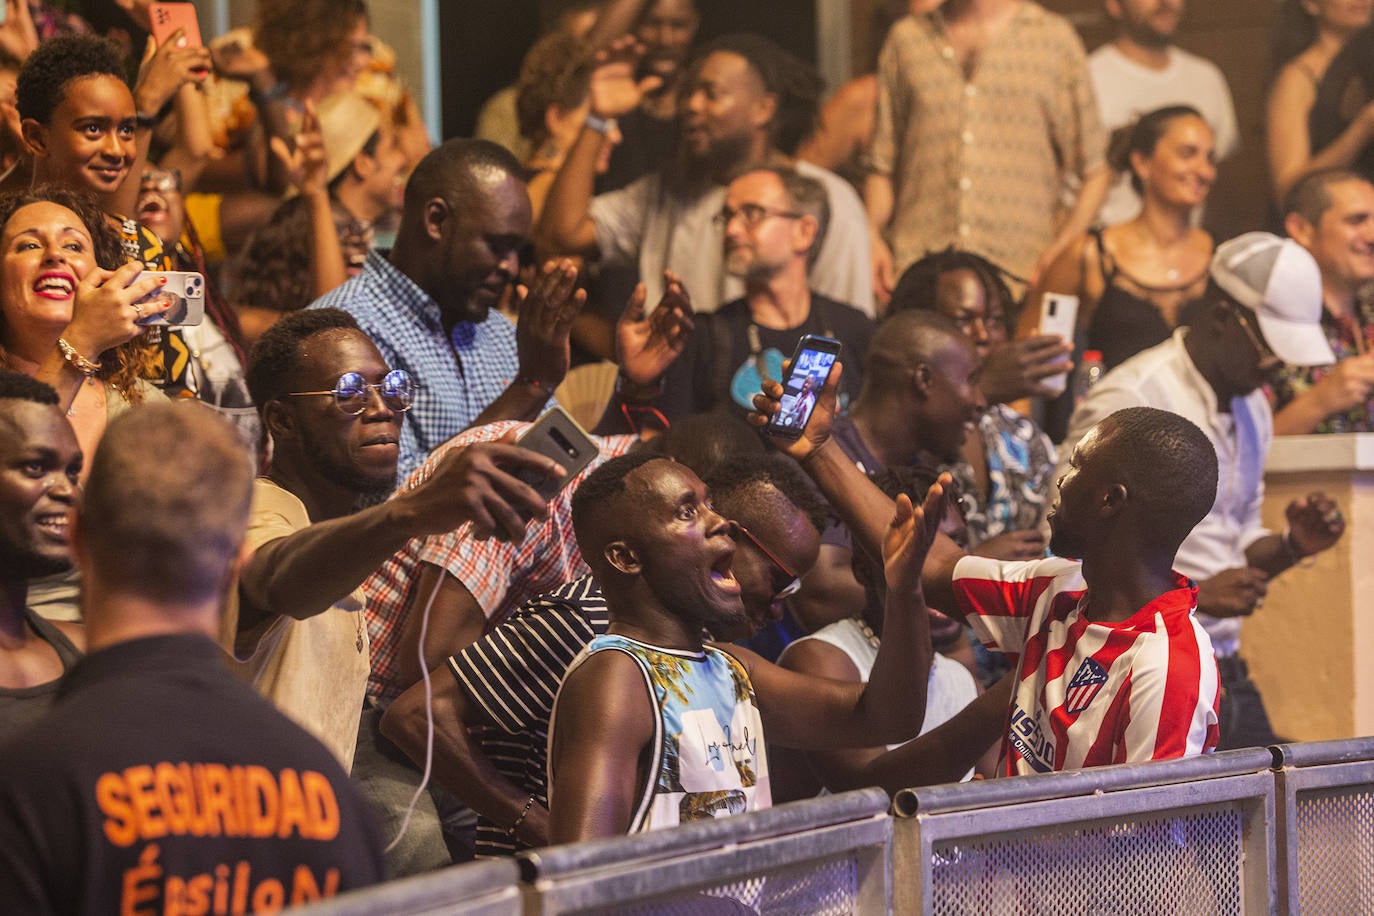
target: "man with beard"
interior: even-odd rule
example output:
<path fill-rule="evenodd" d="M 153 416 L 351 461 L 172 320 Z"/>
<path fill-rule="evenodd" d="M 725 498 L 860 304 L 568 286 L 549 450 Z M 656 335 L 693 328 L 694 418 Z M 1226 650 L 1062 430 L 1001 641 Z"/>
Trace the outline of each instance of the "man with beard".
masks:
<path fill-rule="evenodd" d="M 637 46 L 625 39 L 600 54 L 589 85 L 590 112 L 551 187 L 538 227 L 538 242 L 549 251 L 593 257 L 608 265 L 637 265 L 651 302 L 662 296 L 661 278 L 666 268 L 681 277 L 699 312 L 711 312 L 744 294 L 742 278 L 728 276 L 723 261 L 725 226 L 718 221 L 728 183 L 754 164 L 788 165 L 790 149 L 811 124 L 816 98 L 818 79 L 812 70 L 767 39 L 753 34 L 722 37 L 703 49 L 688 72 L 678 99 L 679 154 L 623 189 L 593 197 L 596 165 L 616 119 L 636 109 L 661 78 L 652 75 L 636 82 Z M 863 208 L 851 186 L 833 173 L 805 163 L 796 163 L 796 170 L 823 183 L 830 201 L 832 228 L 820 246 L 811 271 L 811 286 L 815 291 L 872 315 L 872 281 L 864 267 L 869 255 Z"/>
<path fill-rule="evenodd" d="M 1195 424 L 1175 414 L 1144 406 L 1113 412 L 1076 445 L 1060 483 L 1060 501 L 1049 513 L 1053 558 L 1016 562 L 967 555 L 948 538 L 937 534 L 922 571 L 921 586 L 931 606 L 968 621 L 989 648 L 1007 653 L 1013 659 L 1013 694 L 1003 736 L 999 773 L 1017 775 L 1195 755 L 1214 750 L 1218 739 L 1218 674 L 1207 632 L 1194 620 L 1198 586 L 1172 569 L 1179 546 L 1211 508 L 1217 492 L 1218 464 L 1211 442 Z M 846 496 L 835 504 L 860 545 L 871 552 L 882 542 L 891 503 L 829 439 L 835 410 L 834 384 L 826 384 L 805 434 L 783 449 L 802 464 L 828 497 Z M 779 408 L 780 385 L 767 381 L 751 421 L 760 426 Z"/>
<path fill-rule="evenodd" d="M 389 495 L 395 484 L 402 414 L 410 407 L 417 382 L 403 370 L 389 370 L 379 352 L 348 314 L 332 308 L 291 313 L 267 332 L 252 352 L 247 381 L 274 447 L 271 469 L 256 481 L 247 542 L 254 551 L 227 606 L 220 640 L 258 689 L 298 723 L 321 739 L 348 769 L 352 762 L 369 666 L 367 631 L 356 591 L 364 579 L 411 538 L 450 531 L 471 520 L 479 531 L 521 541 L 527 517 L 544 517 L 545 503 L 531 487 L 508 474 L 522 468 L 557 477 L 564 471 L 548 458 L 506 443 L 481 443 L 450 450 L 427 481 L 375 506 L 354 513 L 360 501 Z"/>
<path fill-rule="evenodd" d="M 312 304 L 311 308 L 332 307 L 351 313 L 389 365 L 425 382 L 401 431 L 399 468 L 402 479 L 416 469 L 436 446 L 468 427 L 503 419 L 533 419 L 543 408 L 569 368 L 569 329 L 586 296 L 574 290 L 577 272 L 571 262 L 547 265 L 531 289 L 517 288 L 518 326 L 494 309 L 518 273 L 530 230 L 531 206 L 519 163 L 505 149 L 484 140 L 453 139 L 431 151 L 416 167 L 407 184 L 396 242 L 388 257 L 371 251 L 361 272 Z"/>
<path fill-rule="evenodd" d="M 1110 134 L 1129 126 L 1141 115 L 1169 105 L 1189 104 L 1197 109 L 1214 131 L 1217 161 L 1225 159 L 1238 150 L 1239 138 L 1233 102 L 1225 77 L 1215 64 L 1170 44 L 1184 12 L 1184 0 L 1104 0 L 1105 11 L 1117 24 L 1117 36 L 1088 56 L 1088 67 L 1105 130 Z M 1117 176 L 1099 213 L 1099 220 L 1105 227 L 1127 222 L 1140 213 L 1141 200 L 1131 186 L 1129 173 Z"/>
<path fill-rule="evenodd" d="M 7 736 L 38 718 L 54 700 L 60 679 L 80 656 L 85 634 L 78 624 L 47 621 L 26 606 L 27 580 L 64 571 L 71 567 L 67 514 L 79 494 L 82 453 L 71 427 L 58 404 L 57 392 L 43 383 L 19 373 L 0 371 L 0 670 L 0 733 Z"/>
<path fill-rule="evenodd" d="M 728 816 L 770 806 L 771 797 L 764 728 L 772 743 L 797 748 L 853 746 L 909 739 L 921 726 L 931 651 L 926 607 L 921 595 L 921 566 L 945 507 L 942 487 L 933 486 L 920 510 L 902 496 L 884 533 L 882 550 L 888 587 L 886 636 L 867 686 L 830 681 L 788 672 L 735 645 L 703 644 L 703 633 L 739 627 L 749 618 L 732 567 L 738 539 L 750 534 L 716 512 L 705 484 L 689 470 L 669 459 L 638 453 L 611 460 L 587 477 L 572 499 L 578 545 L 602 590 L 611 623 L 607 632 L 594 638 L 563 680 L 551 714 L 549 752 L 550 840 L 555 843 L 659 829 L 694 820 Z"/>

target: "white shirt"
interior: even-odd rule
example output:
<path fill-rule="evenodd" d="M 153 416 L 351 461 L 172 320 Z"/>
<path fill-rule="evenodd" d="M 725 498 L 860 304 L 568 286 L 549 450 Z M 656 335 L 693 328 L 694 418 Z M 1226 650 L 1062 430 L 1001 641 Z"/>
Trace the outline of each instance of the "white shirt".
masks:
<path fill-rule="evenodd" d="M 1180 546 L 1173 568 L 1200 583 L 1227 569 L 1248 566 L 1244 550 L 1270 532 L 1261 525 L 1260 515 L 1264 492 L 1263 469 L 1273 435 L 1271 409 L 1261 388 L 1231 401 L 1229 414 L 1219 411 L 1215 392 L 1193 363 L 1183 344 L 1188 329 L 1177 329 L 1169 340 L 1137 355 L 1106 374 L 1074 411 L 1056 479 L 1063 475 L 1073 446 L 1098 422 L 1119 409 L 1135 406 L 1149 406 L 1171 411 L 1191 420 L 1207 435 L 1217 453 L 1219 475 L 1216 501 L 1211 511 Z M 1220 619 L 1198 614 L 1219 658 L 1234 655 L 1239 649 L 1241 618 Z"/>
<path fill-rule="evenodd" d="M 1089 55 L 1088 66 L 1104 127 L 1109 133 L 1130 124 L 1141 115 L 1165 106 L 1187 104 L 1197 109 L 1214 130 L 1216 158 L 1220 161 L 1232 155 L 1239 147 L 1239 137 L 1232 97 L 1224 75 L 1212 62 L 1174 47 L 1168 48 L 1169 62 L 1162 71 L 1147 67 L 1128 58 L 1111 42 Z M 1112 187 L 1099 215 L 1102 225 L 1111 226 L 1133 219 L 1140 212 L 1141 200 L 1131 186 L 1129 174 L 1123 174 Z"/>

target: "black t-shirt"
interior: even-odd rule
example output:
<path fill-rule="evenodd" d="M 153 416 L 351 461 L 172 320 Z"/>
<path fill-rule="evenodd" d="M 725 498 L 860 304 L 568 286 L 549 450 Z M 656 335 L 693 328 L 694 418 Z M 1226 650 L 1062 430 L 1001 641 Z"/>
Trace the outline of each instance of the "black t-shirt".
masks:
<path fill-rule="evenodd" d="M 70 671 L 50 715 L 0 747 L 0 898 L 13 913 L 222 912 L 273 911 L 375 883 L 383 878 L 380 836 L 365 805 L 330 752 L 226 670 L 219 648 L 205 636 L 177 635 L 121 643 L 89 655 Z"/>
<path fill-rule="evenodd" d="M 761 359 L 752 359 L 750 340 L 751 315 L 744 298 L 725 304 L 714 314 L 698 316 L 696 328 L 683 355 L 668 370 L 660 409 L 670 420 L 689 414 L 725 408 L 746 414 L 750 397 L 758 391 L 758 375 L 778 378 L 781 361 L 790 358 L 800 338 L 808 334 L 836 337 L 843 343 L 841 359 L 844 364 L 840 393 L 842 407 L 858 395 L 861 387 L 863 365 L 874 328 L 873 320 L 858 310 L 813 292 L 810 315 L 796 328 L 780 330 L 756 326 Z"/>

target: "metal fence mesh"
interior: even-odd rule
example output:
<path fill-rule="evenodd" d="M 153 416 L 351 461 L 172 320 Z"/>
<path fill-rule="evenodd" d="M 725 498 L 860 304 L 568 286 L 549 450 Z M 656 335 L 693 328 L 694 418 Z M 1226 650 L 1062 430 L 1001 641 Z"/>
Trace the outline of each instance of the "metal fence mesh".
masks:
<path fill-rule="evenodd" d="M 706 916 L 710 914 L 776 914 L 782 916 L 809 914 L 816 916 L 845 916 L 859 913 L 859 868 L 856 854 L 847 854 L 779 869 L 738 881 L 675 894 L 644 902 L 620 903 L 584 912 L 614 913 L 624 916 Z"/>
<path fill-rule="evenodd" d="M 1167 913 L 1239 914 L 1242 909 L 1243 815 L 1237 807 L 1217 807 L 1166 817 L 1126 819 L 1107 826 L 1075 827 L 1071 824 L 999 836 L 994 834 L 936 844 L 933 850 L 931 887 L 925 896 L 935 914 L 1139 914 L 1145 916 Z"/>
<path fill-rule="evenodd" d="M 1300 792 L 1296 800 L 1298 893 L 1302 913 L 1368 914 L 1374 907 L 1374 792 L 1367 785 L 1345 789 Z"/>

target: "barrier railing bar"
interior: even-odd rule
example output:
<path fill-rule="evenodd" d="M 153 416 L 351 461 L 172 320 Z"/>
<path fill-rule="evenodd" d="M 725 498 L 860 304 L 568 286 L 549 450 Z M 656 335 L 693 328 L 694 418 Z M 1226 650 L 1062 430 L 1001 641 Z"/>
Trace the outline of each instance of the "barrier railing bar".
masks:
<path fill-rule="evenodd" d="M 1266 748 L 1249 748 L 1178 760 L 1119 765 L 1030 776 L 900 790 L 893 799 L 893 812 L 900 817 L 912 817 L 919 813 L 983 808 L 1088 795 L 1099 792 L 1114 792 L 1143 787 L 1174 784 L 1242 775 L 1270 769 L 1274 756 Z"/>
<path fill-rule="evenodd" d="M 617 903 L 639 903 L 709 889 L 754 878 L 767 878 L 770 871 L 843 856 L 853 856 L 858 866 L 856 890 L 862 894 L 866 883 L 877 879 L 883 886 L 875 889 L 885 899 L 890 890 L 892 819 L 885 815 L 879 818 L 742 843 L 729 843 L 714 849 L 659 861 L 647 867 L 644 861 L 619 863 L 552 878 L 541 876 L 525 888 L 526 915 L 582 910 Z"/>
<path fill-rule="evenodd" d="M 522 912 L 518 865 L 512 860 L 483 860 L 378 885 L 293 911 L 300 916 L 377 916 L 382 913 L 418 916 L 422 914 L 459 913 L 474 916 L 519 916 Z"/>
<path fill-rule="evenodd" d="M 1305 767 L 1370 760 L 1374 759 L 1374 737 L 1335 740 L 1276 745 L 1270 748 L 1275 757 L 1274 767 Z"/>
<path fill-rule="evenodd" d="M 825 826 L 886 815 L 890 803 L 886 792 L 879 788 L 870 788 L 786 804 L 741 816 L 699 821 L 671 830 L 567 844 L 523 852 L 518 857 L 525 880 L 550 877 L 633 861 L 683 854 L 696 849 L 712 849 L 728 844 L 740 844 L 762 838 L 792 833 L 818 826 Z"/>

